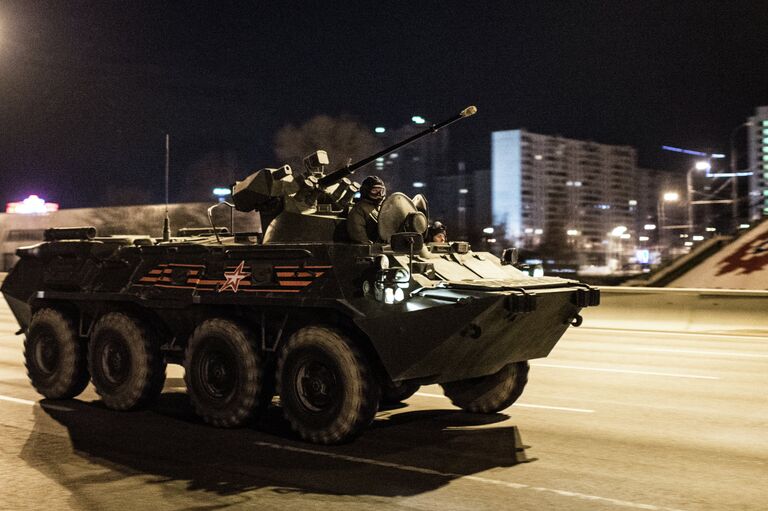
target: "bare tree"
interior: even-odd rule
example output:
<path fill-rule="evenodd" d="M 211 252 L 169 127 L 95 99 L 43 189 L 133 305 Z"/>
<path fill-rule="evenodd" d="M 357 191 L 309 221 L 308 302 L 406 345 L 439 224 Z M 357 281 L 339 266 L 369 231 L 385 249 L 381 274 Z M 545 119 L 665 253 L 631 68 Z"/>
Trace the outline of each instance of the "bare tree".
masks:
<path fill-rule="evenodd" d="M 296 170 L 303 170 L 302 158 L 321 148 L 328 153 L 330 162 L 328 171 L 336 170 L 350 161 L 354 162 L 378 151 L 382 147 L 370 129 L 357 121 L 348 117 L 335 118 L 325 115 L 318 115 L 298 127 L 290 124 L 285 126 L 277 132 L 275 144 L 275 152 L 278 160 L 288 163 Z M 353 177 L 358 181 L 368 174 L 359 172 Z"/>

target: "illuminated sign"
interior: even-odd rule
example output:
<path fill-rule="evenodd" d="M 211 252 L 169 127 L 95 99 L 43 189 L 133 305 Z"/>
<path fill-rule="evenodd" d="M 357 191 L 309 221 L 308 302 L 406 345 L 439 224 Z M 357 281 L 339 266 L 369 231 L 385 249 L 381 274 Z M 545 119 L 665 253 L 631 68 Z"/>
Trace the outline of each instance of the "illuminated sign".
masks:
<path fill-rule="evenodd" d="M 59 204 L 46 202 L 45 200 L 36 195 L 31 195 L 20 202 L 13 202 L 7 203 L 6 209 L 6 213 L 15 214 L 42 214 L 59 210 Z"/>

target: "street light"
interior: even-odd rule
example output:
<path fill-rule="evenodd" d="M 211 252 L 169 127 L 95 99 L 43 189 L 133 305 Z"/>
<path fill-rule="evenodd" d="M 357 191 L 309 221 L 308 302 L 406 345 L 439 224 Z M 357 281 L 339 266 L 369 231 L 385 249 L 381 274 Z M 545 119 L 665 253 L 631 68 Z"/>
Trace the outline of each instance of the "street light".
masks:
<path fill-rule="evenodd" d="M 665 206 L 665 202 L 677 202 L 679 199 L 679 194 L 676 192 L 663 192 L 661 199 L 658 203 L 658 209 L 657 213 L 659 228 L 658 238 L 660 246 L 659 249 L 659 253 L 663 253 L 667 238 L 665 232 L 666 227 Z"/>

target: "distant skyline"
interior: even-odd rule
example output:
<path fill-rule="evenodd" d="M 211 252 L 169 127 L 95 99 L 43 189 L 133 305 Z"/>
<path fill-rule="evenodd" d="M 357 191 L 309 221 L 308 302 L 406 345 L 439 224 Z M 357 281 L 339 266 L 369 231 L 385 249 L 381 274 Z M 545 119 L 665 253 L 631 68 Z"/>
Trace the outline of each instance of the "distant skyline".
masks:
<path fill-rule="evenodd" d="M 69 207 L 101 205 L 111 197 L 135 195 L 161 202 L 164 132 L 172 137 L 172 202 L 183 196 L 183 172 L 203 161 L 237 161 L 238 179 L 259 167 L 280 165 L 271 149 L 278 129 L 288 123 L 299 124 L 318 114 L 351 115 L 369 126 L 399 127 L 417 114 L 436 122 L 473 103 L 479 114 L 451 128 L 453 159 L 466 161 L 470 169 L 489 168 L 491 131 L 524 128 L 532 132 L 637 147 L 642 167 L 684 169 L 687 160 L 660 151 L 663 144 L 728 153 L 730 132 L 768 100 L 768 10 L 762 2 L 653 2 L 649 1 L 533 2 L 218 2 L 207 5 L 148 1 L 0 1 L 0 205 L 36 192 Z"/>

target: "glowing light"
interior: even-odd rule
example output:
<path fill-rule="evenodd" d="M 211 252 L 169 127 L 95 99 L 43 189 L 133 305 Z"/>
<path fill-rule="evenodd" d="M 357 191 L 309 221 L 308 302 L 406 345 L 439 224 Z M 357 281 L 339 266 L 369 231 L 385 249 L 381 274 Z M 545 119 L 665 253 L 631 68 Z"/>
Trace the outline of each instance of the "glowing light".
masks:
<path fill-rule="evenodd" d="M 750 226 L 750 224 L 742 223 L 744 224 L 740 224 L 739 227 L 741 229 L 748 229 Z"/>
<path fill-rule="evenodd" d="M 706 161 L 696 161 L 695 166 L 696 170 L 709 170 L 711 167 L 710 163 Z"/>
<path fill-rule="evenodd" d="M 483 229 L 483 233 L 488 234 L 493 234 L 494 230 L 494 228 L 492 227 L 487 227 Z"/>
<path fill-rule="evenodd" d="M 694 235 L 692 238 L 693 241 L 702 241 L 704 240 L 704 236 L 700 235 Z"/>
<path fill-rule="evenodd" d="M 466 194 L 470 191 L 469 190 L 465 188 L 462 188 L 458 190 L 459 195 L 460 194 Z"/>
<path fill-rule="evenodd" d="M 638 240 L 641 241 L 649 241 L 649 237 L 647 236 L 639 236 Z"/>
<path fill-rule="evenodd" d="M 418 124 L 424 124 L 426 123 L 426 119 L 421 116 L 417 115 L 411 117 L 411 119 L 413 123 Z"/>
<path fill-rule="evenodd" d="M 425 187 L 425 183 L 421 182 L 414 182 L 412 185 L 412 187 L 417 188 L 421 188 Z"/>
<path fill-rule="evenodd" d="M 539 266 L 539 267 L 534 268 L 533 272 L 532 273 L 532 277 L 542 277 L 544 276 L 544 272 L 543 268 Z"/>
<path fill-rule="evenodd" d="M 726 155 L 721 153 L 714 153 L 710 155 L 712 158 L 721 159 L 726 157 Z"/>
<path fill-rule="evenodd" d="M 42 214 L 59 210 L 59 203 L 48 203 L 43 199 L 36 195 L 31 195 L 20 202 L 15 202 L 7 203 L 6 209 L 6 213 L 17 214 Z"/>
<path fill-rule="evenodd" d="M 537 160 L 542 160 L 543 158 L 544 157 L 540 154 L 536 154 L 535 156 L 534 154 L 534 159 Z"/>
<path fill-rule="evenodd" d="M 577 236 L 581 233 L 578 230 L 574 229 L 568 229 L 565 233 L 569 236 Z"/>
<path fill-rule="evenodd" d="M 375 133 L 385 133 L 386 131 L 387 130 L 383 127 L 377 127 L 374 129 Z"/>
<path fill-rule="evenodd" d="M 543 229 L 534 229 L 534 234 L 540 235 L 543 234 Z"/>
<path fill-rule="evenodd" d="M 644 226 L 644 230 L 654 230 L 656 229 L 656 225 L 654 224 L 645 224 Z"/>
<path fill-rule="evenodd" d="M 679 200 L 679 194 L 676 192 L 667 192 L 663 194 L 663 200 L 667 202 L 674 202 L 678 200 Z"/>
<path fill-rule="evenodd" d="M 229 188 L 221 187 L 217 187 L 213 189 L 213 194 L 217 196 L 226 196 L 231 194 L 231 189 Z"/>
<path fill-rule="evenodd" d="M 610 234 L 613 236 L 621 236 L 626 233 L 628 227 L 624 226 L 617 226 L 612 230 Z"/>
<path fill-rule="evenodd" d="M 629 206 L 636 206 L 638 204 L 637 201 L 638 200 L 629 200 L 628 203 Z"/>
<path fill-rule="evenodd" d="M 685 243 L 684 241 L 684 246 L 685 246 L 689 247 L 693 245 L 693 242 L 691 241 L 686 241 Z"/>
<path fill-rule="evenodd" d="M 705 231 L 706 230 L 708 232 L 715 232 L 716 230 L 716 228 L 714 227 L 706 227 Z"/>

